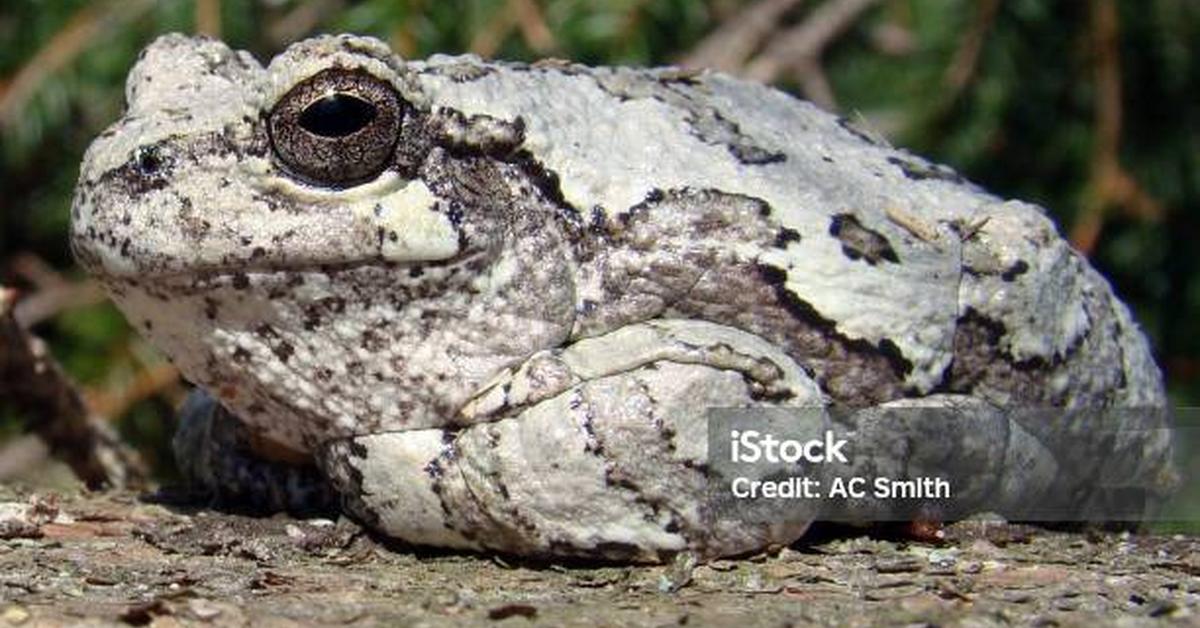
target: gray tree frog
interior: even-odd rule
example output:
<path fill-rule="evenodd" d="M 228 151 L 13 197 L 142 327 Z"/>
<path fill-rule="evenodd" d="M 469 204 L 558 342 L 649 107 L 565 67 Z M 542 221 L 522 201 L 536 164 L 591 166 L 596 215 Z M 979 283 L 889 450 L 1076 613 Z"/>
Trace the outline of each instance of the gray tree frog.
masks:
<path fill-rule="evenodd" d="M 239 483 L 244 467 L 211 465 L 235 441 L 274 461 L 313 461 L 348 510 L 383 534 L 417 544 L 531 555 L 656 560 L 679 550 L 728 556 L 795 541 L 818 513 L 760 525 L 716 521 L 707 513 L 705 407 L 885 407 L 908 403 L 987 406 L 1154 407 L 1165 405 L 1163 386 L 1144 337 L 1103 278 L 1064 242 L 1038 206 L 993 197 L 947 169 L 873 140 L 832 115 L 780 91 L 709 72 L 487 62 L 468 55 L 404 61 L 374 38 L 322 36 L 293 45 L 265 66 L 217 41 L 169 34 L 147 47 L 128 77 L 126 114 L 94 142 L 85 157 L 72 210 L 71 245 L 79 263 L 100 278 L 128 319 L 202 389 L 184 415 L 230 420 L 235 434 L 185 424 L 181 467 L 208 484 Z M 1054 475 L 1002 466 L 1014 501 Z M 984 442 L 1014 460 L 1035 456 L 1038 438 L 1027 435 Z M 1131 445 L 1156 473 L 1169 443 L 1147 438 Z M 284 474 L 271 481 L 297 485 L 315 478 Z"/>

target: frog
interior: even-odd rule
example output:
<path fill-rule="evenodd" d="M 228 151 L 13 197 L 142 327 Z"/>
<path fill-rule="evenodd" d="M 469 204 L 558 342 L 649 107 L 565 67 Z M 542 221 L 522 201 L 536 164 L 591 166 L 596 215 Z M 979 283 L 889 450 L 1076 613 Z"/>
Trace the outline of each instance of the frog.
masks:
<path fill-rule="evenodd" d="M 124 115 L 94 140 L 84 157 L 71 210 L 70 244 L 77 261 L 100 281 L 128 320 L 197 387 L 182 411 L 176 451 L 183 474 L 216 493 L 243 495 L 285 509 L 309 500 L 334 505 L 385 537 L 413 545 L 520 556 L 656 562 L 686 552 L 707 558 L 742 555 L 794 543 L 823 514 L 806 507 L 766 521 L 714 517 L 707 408 L 766 410 L 851 408 L 869 413 L 916 405 L 985 409 L 1003 429 L 918 430 L 905 422 L 875 423 L 860 432 L 915 442 L 927 453 L 957 449 L 1001 478 L 1004 490 L 980 489 L 979 508 L 999 492 L 1013 505 L 1053 486 L 1060 469 L 1047 436 L 995 414 L 1006 407 L 1161 408 L 1167 397 L 1147 339 L 1104 277 L 1064 240 L 1043 207 L 991 194 L 950 169 L 905 151 L 789 93 L 715 72 L 672 68 L 593 67 L 565 61 L 504 62 L 464 54 L 405 60 L 374 37 L 322 35 L 295 43 L 265 64 L 212 38 L 170 34 L 149 44 L 128 74 Z M 1170 438 L 1142 435 L 1120 445 L 1155 493 L 1164 486 Z M 1119 447 L 1106 440 L 1095 460 Z"/>

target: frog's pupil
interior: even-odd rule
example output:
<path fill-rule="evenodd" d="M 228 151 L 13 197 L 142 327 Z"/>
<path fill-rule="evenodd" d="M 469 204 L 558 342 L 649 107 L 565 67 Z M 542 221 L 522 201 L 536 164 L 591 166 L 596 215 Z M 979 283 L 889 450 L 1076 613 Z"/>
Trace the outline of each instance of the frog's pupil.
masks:
<path fill-rule="evenodd" d="M 299 123 L 302 128 L 316 135 L 326 137 L 345 137 L 367 126 L 376 117 L 377 111 L 373 105 L 352 95 L 335 93 L 323 97 L 306 107 L 300 116 Z"/>

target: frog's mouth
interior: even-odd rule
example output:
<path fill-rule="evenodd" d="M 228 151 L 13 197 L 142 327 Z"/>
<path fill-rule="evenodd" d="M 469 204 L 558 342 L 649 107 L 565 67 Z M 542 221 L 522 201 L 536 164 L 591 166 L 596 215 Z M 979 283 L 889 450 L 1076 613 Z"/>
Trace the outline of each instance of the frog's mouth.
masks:
<path fill-rule="evenodd" d="M 365 295 L 386 296 L 393 301 L 403 298 L 425 298 L 445 291 L 463 287 L 488 264 L 487 256 L 480 251 L 444 260 L 395 262 L 377 258 L 344 263 L 235 265 L 224 267 L 205 267 L 169 272 L 147 273 L 143 276 L 131 276 L 98 272 L 96 276 L 116 298 L 131 288 L 162 295 L 202 296 L 221 291 L 236 294 L 244 298 L 258 294 L 269 301 L 288 297 L 294 289 L 304 286 L 326 286 L 340 283 L 352 287 L 354 291 Z"/>

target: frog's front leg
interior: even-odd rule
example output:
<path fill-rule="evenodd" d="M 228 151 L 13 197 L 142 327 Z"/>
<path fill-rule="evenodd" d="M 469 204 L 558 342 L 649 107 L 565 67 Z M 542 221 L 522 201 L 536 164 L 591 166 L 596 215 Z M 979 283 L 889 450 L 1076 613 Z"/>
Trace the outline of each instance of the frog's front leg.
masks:
<path fill-rule="evenodd" d="M 179 424 L 172 442 L 177 467 L 192 497 L 206 499 L 219 506 L 262 513 L 285 511 L 303 515 L 337 513 L 339 496 L 310 458 L 298 457 L 289 460 L 267 455 L 258 446 L 250 428 L 201 389 L 196 389 L 188 397 L 179 412 Z"/>
<path fill-rule="evenodd" d="M 523 555 L 574 556 L 627 560 L 657 560 L 673 552 L 692 550 L 707 556 L 738 554 L 793 541 L 805 531 L 815 513 L 805 512 L 774 523 L 721 522 L 708 509 L 706 407 L 824 406 L 824 397 L 802 369 L 781 351 L 755 336 L 716 324 L 683 320 L 649 322 L 576 343 L 564 349 L 536 354 L 516 369 L 501 376 L 462 411 L 460 428 L 384 433 L 337 441 L 323 451 L 322 463 L 352 511 L 383 533 L 415 544 L 500 551 Z"/>

